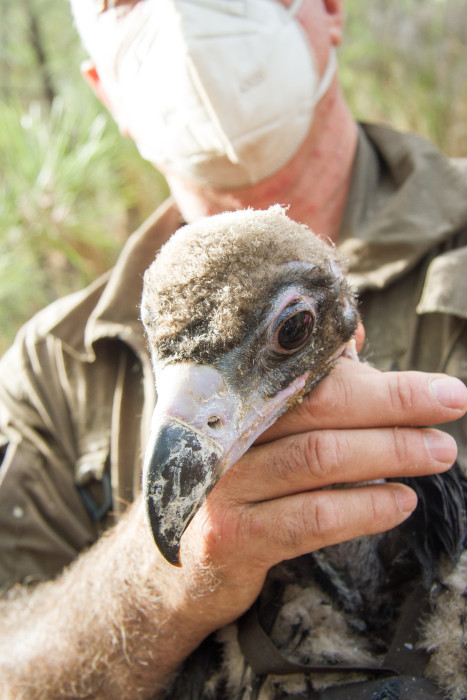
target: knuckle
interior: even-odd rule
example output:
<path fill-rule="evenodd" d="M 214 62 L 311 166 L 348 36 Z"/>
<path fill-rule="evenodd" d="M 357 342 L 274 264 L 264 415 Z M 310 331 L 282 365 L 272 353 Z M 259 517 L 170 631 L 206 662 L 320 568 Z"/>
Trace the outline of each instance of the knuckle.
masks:
<path fill-rule="evenodd" d="M 389 375 L 389 400 L 392 408 L 396 413 L 410 411 L 416 404 L 416 393 L 417 393 L 405 374 L 399 373 L 393 373 Z"/>
<path fill-rule="evenodd" d="M 217 517 L 206 510 L 201 510 L 197 519 L 193 523 L 192 528 L 196 522 L 200 534 L 207 550 L 211 550 L 215 548 L 217 544 L 222 538 L 225 527 L 225 519 Z"/>
<path fill-rule="evenodd" d="M 304 459 L 306 467 L 312 477 L 317 477 L 322 478 L 327 476 L 329 472 L 339 466 L 341 462 L 341 456 L 339 446 L 339 442 L 336 435 L 333 431 L 318 431 L 308 434 L 306 441 Z"/>
<path fill-rule="evenodd" d="M 262 517 L 261 510 L 254 506 L 250 506 L 243 510 L 239 525 L 242 536 L 242 539 L 253 541 L 266 541 L 270 534 L 271 529 L 270 529 L 268 520 Z"/>
<path fill-rule="evenodd" d="M 220 549 L 237 546 L 249 536 L 245 532 L 248 524 L 244 516 L 248 509 L 244 508 L 230 506 L 224 507 L 203 508 L 196 517 L 193 522 L 197 521 L 197 525 L 198 531 L 204 543 L 205 549 L 212 553 L 216 552 Z"/>
<path fill-rule="evenodd" d="M 350 409 L 355 402 L 355 387 L 354 383 L 349 375 L 345 375 L 337 378 L 337 391 L 335 392 L 336 398 L 340 406 L 347 407 Z"/>
<path fill-rule="evenodd" d="M 333 533 L 339 530 L 341 517 L 340 513 L 332 496 L 332 492 L 323 491 L 315 495 L 317 496 L 312 502 L 312 507 L 307 509 L 307 529 L 311 536 L 317 540 L 327 539 Z"/>
<path fill-rule="evenodd" d="M 299 506 L 283 520 L 281 530 L 281 541 L 285 545 L 298 547 L 304 539 L 319 546 L 322 541 L 328 539 L 331 533 L 339 529 L 340 515 L 331 492 L 322 491 L 314 493 L 312 497 L 305 497 Z"/>
<path fill-rule="evenodd" d="M 313 484 L 328 483 L 331 475 L 338 473 L 344 466 L 345 456 L 348 451 L 347 439 L 344 431 L 318 430 L 305 433 L 288 441 L 286 450 L 282 450 L 271 455 L 269 466 L 269 473 L 272 478 L 282 482 L 286 481 L 290 483 L 293 478 L 301 480 L 305 479 L 306 483 Z"/>
<path fill-rule="evenodd" d="M 368 511 L 371 515 L 371 521 L 375 523 L 380 521 L 384 512 L 381 508 L 381 501 L 377 496 L 379 492 L 371 488 L 366 490 L 367 495 L 368 499 Z"/>
<path fill-rule="evenodd" d="M 339 374 L 335 372 L 331 372 L 315 389 L 306 396 L 302 404 L 302 410 L 306 411 L 308 421 L 310 425 L 320 425 L 323 414 L 332 415 L 337 411 L 344 412 L 351 409 L 355 402 L 355 386 L 351 376 L 347 374 Z"/>
<path fill-rule="evenodd" d="M 393 445 L 395 458 L 398 464 L 408 465 L 411 461 L 412 445 L 411 434 L 408 430 L 397 428 L 393 430 Z"/>

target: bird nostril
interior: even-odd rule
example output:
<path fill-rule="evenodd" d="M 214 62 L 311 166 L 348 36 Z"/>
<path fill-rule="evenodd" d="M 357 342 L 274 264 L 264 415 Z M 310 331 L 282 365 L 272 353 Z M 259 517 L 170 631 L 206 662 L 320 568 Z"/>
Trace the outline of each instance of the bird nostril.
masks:
<path fill-rule="evenodd" d="M 222 423 L 221 419 L 216 416 L 213 416 L 208 419 L 207 424 L 210 428 L 216 429 L 221 427 Z"/>

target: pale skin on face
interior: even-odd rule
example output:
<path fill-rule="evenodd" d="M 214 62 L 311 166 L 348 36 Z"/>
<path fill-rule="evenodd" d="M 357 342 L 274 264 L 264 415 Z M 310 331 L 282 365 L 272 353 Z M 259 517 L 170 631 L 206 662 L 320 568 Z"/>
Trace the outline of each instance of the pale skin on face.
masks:
<path fill-rule="evenodd" d="M 379 532 L 399 524 L 410 515 L 417 501 L 411 488 L 394 483 L 321 492 L 320 486 L 342 481 L 355 483 L 372 479 L 442 473 L 456 458 L 456 446 L 450 435 L 417 427 L 456 420 L 467 411 L 467 391 L 460 381 L 422 373 L 384 373 L 342 357 L 333 372 L 294 411 L 282 417 L 220 480 L 184 535 L 181 544 L 182 568 L 171 567 L 159 554 L 145 525 L 141 500 L 136 501 L 116 528 L 78 559 L 61 577 L 16 600 L 0 603 L 0 683 L 5 699 L 41 700 L 80 695 L 105 700 L 148 698 L 165 686 L 187 656 L 210 633 L 238 617 L 256 598 L 269 568 L 286 557 L 293 557 L 349 538 Z M 172 180 L 177 197 L 194 217 L 217 210 L 228 202 L 266 206 L 282 192 L 294 215 L 323 232 L 333 227 L 331 205 L 345 202 L 355 141 L 355 127 L 335 81 L 318 109 L 317 123 L 324 132 L 311 131 L 304 147 L 280 173 L 257 186 L 231 193 L 203 192 Z M 323 68 L 330 43 L 339 44 L 341 35 L 341 2 L 306 0 L 299 15 L 302 22 L 323 31 L 319 60 Z M 323 180 L 310 200 L 309 188 L 301 190 L 300 179 L 314 170 Z M 440 380 L 445 390 L 442 402 L 435 396 L 433 380 Z M 88 69 L 97 89 L 101 84 L 98 74 Z M 338 122 L 349 139 L 338 140 Z M 325 165 L 317 158 L 321 151 L 332 163 Z"/>

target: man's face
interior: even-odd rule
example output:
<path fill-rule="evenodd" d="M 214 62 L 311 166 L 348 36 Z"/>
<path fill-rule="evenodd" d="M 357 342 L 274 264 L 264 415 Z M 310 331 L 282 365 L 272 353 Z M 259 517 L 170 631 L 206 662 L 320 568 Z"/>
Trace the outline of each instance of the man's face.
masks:
<path fill-rule="evenodd" d="M 181 2 L 166 0 L 147 0 L 143 3 L 116 0 L 117 10 L 106 10 L 120 39 L 98 65 L 107 104 L 124 133 L 132 136 L 143 156 L 166 173 L 173 172 L 217 188 L 244 187 L 262 180 L 282 167 L 298 149 L 309 130 L 316 104 L 327 90 L 335 71 L 326 5 L 320 0 L 249 0 L 231 5 L 197 0 Z M 106 28 L 107 17 L 102 16 L 102 28 Z"/>

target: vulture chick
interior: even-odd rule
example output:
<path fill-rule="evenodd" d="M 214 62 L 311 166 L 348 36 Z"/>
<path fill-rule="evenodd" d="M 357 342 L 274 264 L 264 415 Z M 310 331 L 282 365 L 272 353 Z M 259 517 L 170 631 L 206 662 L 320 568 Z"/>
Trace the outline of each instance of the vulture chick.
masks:
<path fill-rule="evenodd" d="M 357 302 L 345 279 L 339 254 L 305 227 L 290 220 L 279 205 L 264 211 L 242 211 L 218 215 L 181 228 L 173 235 L 144 276 L 142 315 L 151 351 L 158 397 L 143 469 L 143 487 L 149 521 L 157 546 L 169 562 L 179 566 L 179 543 L 185 529 L 217 481 L 267 427 L 311 390 L 331 369 L 342 352 L 352 352 L 352 337 L 358 322 Z M 451 700 L 467 700 L 467 647 L 464 636 L 467 565 L 466 540 L 466 479 L 457 465 L 446 474 L 406 480 L 418 492 L 419 508 L 406 523 L 387 533 L 348 542 L 281 563 L 270 571 L 261 595 L 245 618 L 211 636 L 187 661 L 169 693 L 170 700 L 312 698 L 323 700 L 416 700 L 441 697 L 425 676 L 433 678 Z M 432 656 L 417 652 L 417 640 Z"/>
<path fill-rule="evenodd" d="M 290 220 L 278 205 L 266 211 L 242 211 L 222 214 L 179 229 L 164 247 L 144 276 L 142 316 L 151 349 L 158 397 L 144 471 L 144 487 L 148 515 L 156 543 L 169 562 L 178 564 L 180 539 L 189 522 L 221 475 L 241 456 L 261 433 L 326 375 L 354 333 L 358 319 L 355 299 L 345 280 L 336 250 L 319 239 L 306 227 Z"/>

